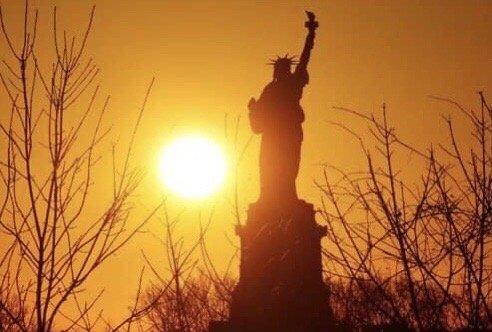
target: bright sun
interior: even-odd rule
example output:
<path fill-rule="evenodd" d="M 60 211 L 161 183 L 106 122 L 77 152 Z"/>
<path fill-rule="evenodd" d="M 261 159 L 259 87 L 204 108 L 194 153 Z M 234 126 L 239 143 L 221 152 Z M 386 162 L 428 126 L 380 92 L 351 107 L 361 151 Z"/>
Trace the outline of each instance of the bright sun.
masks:
<path fill-rule="evenodd" d="M 217 144 L 206 138 L 198 136 L 186 136 L 177 139 L 164 148 L 161 154 L 159 166 L 160 176 L 165 185 L 180 196 L 193 199 L 198 198 L 202 198 L 216 191 L 222 183 L 226 174 L 226 162 L 223 153 Z"/>

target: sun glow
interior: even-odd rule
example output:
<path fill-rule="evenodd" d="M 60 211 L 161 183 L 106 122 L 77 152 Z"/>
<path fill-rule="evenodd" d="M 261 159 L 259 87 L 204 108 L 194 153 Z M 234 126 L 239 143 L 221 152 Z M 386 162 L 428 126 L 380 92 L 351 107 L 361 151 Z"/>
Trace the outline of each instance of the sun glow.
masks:
<path fill-rule="evenodd" d="M 206 197 L 219 189 L 224 180 L 226 173 L 226 163 L 224 155 L 218 145 L 214 142 L 206 138 L 198 136 L 186 136 L 177 139 L 164 148 L 161 154 L 159 164 L 159 170 L 161 179 L 165 185 L 175 193 L 184 198 L 196 199 Z"/>

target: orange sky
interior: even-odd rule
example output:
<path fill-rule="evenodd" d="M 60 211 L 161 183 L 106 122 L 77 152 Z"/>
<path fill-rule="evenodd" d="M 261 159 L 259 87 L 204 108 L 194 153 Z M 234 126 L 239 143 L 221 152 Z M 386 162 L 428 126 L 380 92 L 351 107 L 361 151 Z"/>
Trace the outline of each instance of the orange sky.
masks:
<path fill-rule="evenodd" d="M 103 72 L 98 76 L 103 90 L 112 97 L 106 124 L 114 127 L 112 141 L 124 139 L 134 121 L 148 82 L 154 75 L 156 80 L 138 138 L 135 161 L 147 174 L 137 198 L 138 212 L 151 208 L 164 193 L 155 173 L 158 152 L 166 142 L 181 133 L 199 132 L 216 139 L 227 149 L 232 148 L 224 139 L 224 115 L 232 119 L 240 115 L 246 120 L 248 98 L 258 95 L 271 76 L 271 68 L 265 65 L 268 59 L 278 54 L 300 54 L 304 40 L 304 8 L 315 12 L 320 24 L 309 68 L 311 78 L 302 102 L 306 115 L 302 165 L 298 185 L 300 196 L 316 204 L 319 196 L 312 180 L 321 175 L 320 164 L 326 162 L 343 168 L 360 166 L 363 160 L 355 141 L 328 122 L 340 121 L 357 130 L 366 128 L 359 121 L 333 110 L 334 105 L 375 112 L 383 101 L 388 104 L 389 115 L 402 137 L 422 147 L 444 141 L 445 127 L 440 121 L 440 113 L 449 113 L 449 107 L 429 100 L 428 95 L 452 97 L 466 105 L 477 105 L 475 92 L 482 89 L 489 93 L 492 86 L 492 2 L 488 1 L 260 1 L 126 1 L 118 0 L 84 1 L 37 1 L 31 4 L 40 10 L 39 44 L 44 45 L 51 37 L 51 8 L 55 3 L 59 7 L 60 24 L 72 32 L 80 31 L 94 2 L 97 6 L 94 29 L 90 37 L 86 55 L 92 56 Z M 142 249 L 159 265 L 164 259 L 163 247 L 148 233 L 137 236 L 131 245 L 100 270 L 93 278 L 89 290 L 105 287 L 106 291 L 100 306 L 112 308 L 111 317 L 117 317 L 132 298 Z M 231 247 L 225 235 L 234 239 L 232 214 L 225 197 L 230 194 L 230 183 L 222 192 L 202 204 L 192 203 L 170 197 L 170 213 L 175 214 L 184 207 L 187 211 L 182 218 L 182 235 L 191 237 L 196 229 L 199 211 L 208 216 L 212 202 L 216 207 L 213 225 L 209 235 L 214 240 L 209 247 L 220 267 L 228 260 L 226 253 Z M 240 170 L 241 210 L 257 197 L 257 158 L 259 139 L 255 139 Z M 22 2 L 17 0 L 2 1 L 10 31 L 20 31 Z M 94 195 L 103 195 L 107 176 L 103 167 L 96 174 Z M 242 145 L 250 135 L 247 123 L 243 121 L 239 135 Z M 156 219 L 148 230 L 161 238 L 164 230 Z M 4 55 L 7 48 L 2 41 L 0 51 Z M 2 90 L 0 104 L 5 105 L 5 95 Z M 49 50 L 40 56 L 42 61 L 53 50 Z M 93 209 L 97 209 L 97 202 L 92 202 Z"/>

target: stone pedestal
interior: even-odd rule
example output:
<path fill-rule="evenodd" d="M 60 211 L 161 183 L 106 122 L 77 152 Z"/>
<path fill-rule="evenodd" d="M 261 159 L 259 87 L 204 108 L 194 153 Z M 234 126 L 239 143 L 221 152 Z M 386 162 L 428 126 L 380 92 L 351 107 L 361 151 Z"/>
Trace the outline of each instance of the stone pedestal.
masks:
<path fill-rule="evenodd" d="M 236 229 L 241 239 L 240 280 L 234 291 L 229 322 L 215 323 L 211 325 L 211 331 L 328 331 L 331 316 L 328 304 L 328 293 L 322 278 L 321 251 L 320 241 L 327 229 L 318 225 L 315 220 L 313 205 L 301 200 L 295 200 L 284 204 L 264 204 L 260 201 L 249 206 L 247 224 Z"/>

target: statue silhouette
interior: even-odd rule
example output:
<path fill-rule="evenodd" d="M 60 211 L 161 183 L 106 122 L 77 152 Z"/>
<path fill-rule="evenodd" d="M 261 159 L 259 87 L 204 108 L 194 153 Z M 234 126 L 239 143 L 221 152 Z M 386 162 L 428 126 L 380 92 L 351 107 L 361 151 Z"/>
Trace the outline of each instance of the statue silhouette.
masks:
<path fill-rule="evenodd" d="M 332 315 L 329 306 L 329 292 L 323 281 L 321 253 L 321 239 L 326 233 L 326 228 L 317 224 L 313 205 L 297 197 L 295 182 L 298 174 L 303 136 L 302 125 L 304 113 L 300 105 L 303 89 L 309 81 L 307 67 L 315 36 L 315 31 L 318 26 L 313 13 L 307 12 L 308 18 L 306 25 L 308 33 L 302 53 L 294 71 L 290 67 L 296 62 L 287 55 L 272 61 L 274 68 L 273 80 L 265 87 L 258 100 L 252 98 L 249 103 L 251 128 L 254 132 L 262 135 L 260 158 L 260 171 L 261 193 L 259 200 L 249 205 L 246 224 L 236 224 L 236 232 L 240 238 L 241 251 L 240 255 L 239 280 L 232 294 L 229 320 L 210 323 L 210 332 L 248 332 L 259 331 L 282 332 L 318 332 L 331 330 Z"/>
<path fill-rule="evenodd" d="M 263 90 L 258 100 L 251 98 L 248 105 L 250 122 L 251 127 L 254 132 L 262 135 L 260 157 L 260 184 L 261 190 L 260 201 L 265 202 L 291 201 L 297 199 L 296 180 L 299 169 L 301 146 L 303 138 L 302 123 L 304 119 L 304 112 L 300 104 L 304 87 L 309 83 L 309 77 L 307 69 L 311 50 L 314 45 L 315 31 L 318 25 L 312 12 L 306 12 L 308 19 L 305 25 L 308 31 L 304 47 L 298 63 L 294 61 L 294 57 L 287 54 L 283 57 L 278 57 L 270 63 L 273 67 L 273 79 Z M 291 73 L 291 67 L 296 64 L 295 70 Z"/>

